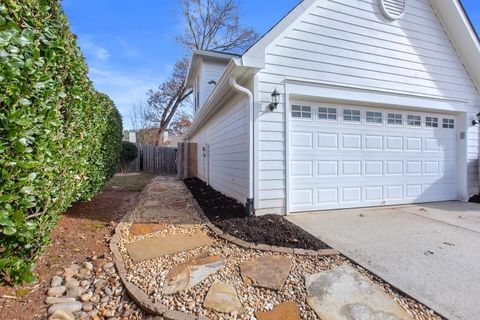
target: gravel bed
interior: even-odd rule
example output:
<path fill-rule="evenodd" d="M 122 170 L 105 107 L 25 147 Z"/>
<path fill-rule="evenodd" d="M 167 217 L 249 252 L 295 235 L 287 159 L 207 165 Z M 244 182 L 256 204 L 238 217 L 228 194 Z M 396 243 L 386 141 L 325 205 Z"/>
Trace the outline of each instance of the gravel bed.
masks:
<path fill-rule="evenodd" d="M 303 319 L 310 320 L 319 319 L 306 302 L 306 290 L 304 282 L 304 275 L 315 273 L 333 268 L 345 263 L 349 263 L 380 286 L 417 320 L 442 320 L 433 311 L 398 292 L 380 279 L 374 276 L 364 269 L 341 256 L 319 257 L 312 257 L 282 254 L 293 258 L 293 265 L 284 287 L 279 291 L 246 286 L 242 281 L 239 270 L 239 264 L 271 253 L 242 248 L 209 234 L 214 240 L 214 245 L 177 254 L 149 260 L 134 264 L 130 259 L 125 248 L 126 243 L 140 240 L 149 237 L 161 236 L 181 233 L 208 232 L 205 226 L 198 225 L 187 228 L 182 228 L 171 226 L 166 230 L 145 236 L 140 236 L 133 238 L 128 238 L 128 225 L 122 232 L 122 238 L 119 244 L 119 249 L 123 256 L 128 275 L 127 279 L 145 291 L 154 302 L 162 303 L 170 309 L 205 316 L 212 320 L 229 319 L 255 320 L 254 311 L 268 311 L 281 302 L 293 300 L 297 302 Z M 226 257 L 226 266 L 193 288 L 173 295 L 163 295 L 162 290 L 166 275 L 171 268 L 192 258 L 203 254 L 218 255 Z M 227 315 L 204 309 L 202 305 L 209 288 L 216 280 L 227 282 L 235 287 L 239 298 L 245 308 L 246 313 L 241 315 L 233 314 Z"/>
<path fill-rule="evenodd" d="M 124 245 L 129 242 L 137 241 L 145 237 L 137 237 L 133 239 L 124 236 L 119 245 L 120 252 L 123 254 L 129 280 L 147 293 L 153 301 L 161 303 L 172 309 L 205 316 L 211 319 L 242 319 L 251 320 L 255 311 L 268 311 L 281 302 L 292 300 L 297 302 L 303 319 L 319 319 L 306 303 L 305 289 L 303 275 L 307 273 L 314 273 L 330 269 L 343 263 L 344 259 L 338 256 L 328 257 L 310 257 L 290 255 L 285 255 L 293 258 L 293 265 L 290 273 L 282 290 L 278 291 L 247 286 L 242 281 L 239 270 L 239 264 L 270 253 L 241 248 L 221 239 L 215 238 L 213 234 L 209 235 L 215 239 L 212 246 L 197 249 L 177 254 L 145 261 L 135 264 L 129 258 Z M 167 274 L 171 268 L 192 258 L 203 254 L 218 255 L 226 258 L 226 265 L 222 269 L 205 280 L 194 288 L 169 296 L 164 296 L 161 291 Z M 246 314 L 229 316 L 204 309 L 202 305 L 205 297 L 212 283 L 217 280 L 229 283 L 235 287 L 239 298 L 246 310 Z M 181 233 L 189 233 L 195 231 L 207 231 L 205 227 L 197 226 L 190 228 L 180 228 L 171 226 L 165 231 L 154 234 L 154 236 Z M 129 232 L 125 229 L 124 235 Z"/>

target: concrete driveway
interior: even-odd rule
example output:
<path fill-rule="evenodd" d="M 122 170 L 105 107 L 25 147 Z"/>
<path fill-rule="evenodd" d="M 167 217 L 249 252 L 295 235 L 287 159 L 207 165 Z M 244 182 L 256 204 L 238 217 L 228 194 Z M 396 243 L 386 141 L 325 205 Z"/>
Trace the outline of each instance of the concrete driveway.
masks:
<path fill-rule="evenodd" d="M 289 216 L 288 219 L 319 238 L 386 281 L 449 319 L 460 319 L 464 320 L 479 319 L 480 311 L 480 204 L 453 202 L 429 203 L 428 204 L 388 207 L 327 211 Z"/>

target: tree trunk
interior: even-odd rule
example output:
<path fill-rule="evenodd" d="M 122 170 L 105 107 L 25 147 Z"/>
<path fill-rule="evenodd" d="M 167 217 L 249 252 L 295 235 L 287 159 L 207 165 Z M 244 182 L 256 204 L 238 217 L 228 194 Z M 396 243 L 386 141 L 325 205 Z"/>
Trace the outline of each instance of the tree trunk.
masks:
<path fill-rule="evenodd" d="M 157 145 L 158 146 L 163 144 L 163 137 L 165 130 L 166 129 L 161 126 L 163 125 L 160 125 L 159 129 L 158 127 L 157 135 L 155 141 L 155 145 Z"/>

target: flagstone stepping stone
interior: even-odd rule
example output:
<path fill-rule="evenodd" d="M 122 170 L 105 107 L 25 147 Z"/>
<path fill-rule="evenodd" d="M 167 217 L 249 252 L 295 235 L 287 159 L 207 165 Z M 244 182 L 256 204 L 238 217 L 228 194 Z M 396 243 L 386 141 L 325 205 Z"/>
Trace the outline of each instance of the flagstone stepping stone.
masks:
<path fill-rule="evenodd" d="M 180 210 L 172 209 L 161 207 L 147 207 L 142 211 L 141 216 L 144 218 L 150 219 L 161 218 L 170 218 L 183 217 L 187 217 L 189 216 L 188 212 L 184 210 Z"/>
<path fill-rule="evenodd" d="M 393 298 L 386 293 L 377 285 L 349 265 L 345 264 L 333 269 L 315 274 L 305 276 L 305 282 L 307 290 L 307 302 L 321 319 L 358 320 L 366 319 L 379 320 L 414 320 Z"/>
<path fill-rule="evenodd" d="M 203 304 L 204 307 L 208 309 L 212 309 L 219 312 L 226 313 L 230 313 L 235 312 L 239 314 L 243 313 L 244 311 L 243 307 L 237 295 L 236 291 L 234 287 L 226 283 L 216 281 L 218 282 L 213 283 L 208 292 Z"/>
<path fill-rule="evenodd" d="M 135 223 L 130 226 L 129 231 L 129 236 L 132 237 L 144 235 L 165 230 L 167 227 L 163 224 L 158 224 L 154 223 L 148 224 L 139 223 Z"/>
<path fill-rule="evenodd" d="M 245 284 L 276 290 L 280 290 L 286 281 L 292 265 L 292 258 L 276 255 L 272 255 L 268 256 L 263 256 L 241 264 L 240 269 L 242 278 Z"/>
<path fill-rule="evenodd" d="M 193 287 L 220 269 L 225 265 L 225 259 L 219 256 L 204 256 L 191 259 L 185 262 L 176 266 L 170 270 L 166 277 L 165 284 L 163 288 L 163 294 L 173 294 Z"/>
<path fill-rule="evenodd" d="M 151 200 L 147 201 L 144 205 L 144 207 L 161 207 L 164 203 L 164 201 Z"/>
<path fill-rule="evenodd" d="M 202 233 L 195 233 L 191 234 L 181 234 L 150 238 L 139 241 L 126 244 L 127 251 L 134 263 L 145 260 L 186 251 L 205 246 L 211 245 L 213 242 L 211 238 Z"/>
<path fill-rule="evenodd" d="M 255 317 L 259 320 L 301 320 L 300 312 L 297 305 L 295 301 L 289 301 L 280 304 L 275 307 L 272 311 L 268 312 L 256 312 Z"/>

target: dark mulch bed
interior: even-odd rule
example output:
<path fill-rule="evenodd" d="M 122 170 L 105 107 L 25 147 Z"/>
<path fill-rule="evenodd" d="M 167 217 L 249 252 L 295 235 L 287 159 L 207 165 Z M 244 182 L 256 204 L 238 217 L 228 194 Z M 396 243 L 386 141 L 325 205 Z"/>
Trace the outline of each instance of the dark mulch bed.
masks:
<path fill-rule="evenodd" d="M 183 180 L 204 212 L 211 222 L 226 233 L 246 241 L 258 244 L 263 244 L 276 246 L 314 250 L 325 249 L 329 249 L 329 246 L 310 234 L 278 215 L 271 215 L 248 217 L 245 216 L 245 207 L 233 199 L 228 197 L 208 186 L 204 182 L 197 178 Z"/>
<path fill-rule="evenodd" d="M 476 203 L 480 203 L 480 195 L 476 195 L 472 197 L 469 199 L 469 202 Z"/>

